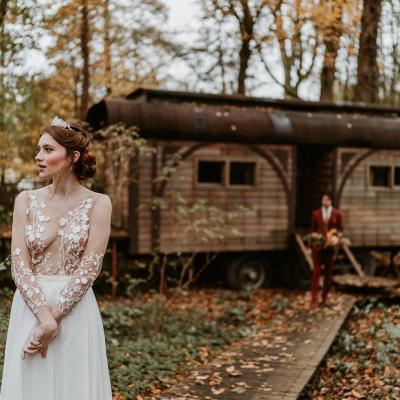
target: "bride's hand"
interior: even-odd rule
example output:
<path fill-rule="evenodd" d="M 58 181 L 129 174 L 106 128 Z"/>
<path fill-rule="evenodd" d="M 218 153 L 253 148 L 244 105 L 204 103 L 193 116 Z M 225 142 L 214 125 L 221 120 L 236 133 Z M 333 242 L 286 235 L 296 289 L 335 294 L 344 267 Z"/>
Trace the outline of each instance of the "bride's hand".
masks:
<path fill-rule="evenodd" d="M 25 344 L 23 347 L 21 354 L 22 359 L 25 359 L 25 354 L 33 354 L 40 351 L 42 358 L 46 356 L 49 343 L 58 335 L 57 323 L 51 323 L 53 324 L 39 325 L 37 326 L 31 331 Z"/>

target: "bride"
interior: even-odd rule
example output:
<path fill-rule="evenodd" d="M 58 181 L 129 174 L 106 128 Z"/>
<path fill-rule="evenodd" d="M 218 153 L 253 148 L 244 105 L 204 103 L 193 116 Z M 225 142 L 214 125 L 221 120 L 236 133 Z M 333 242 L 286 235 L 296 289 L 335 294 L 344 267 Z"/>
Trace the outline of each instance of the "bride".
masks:
<path fill-rule="evenodd" d="M 0 395 L 0 400 L 112 400 L 112 395 L 103 324 L 92 286 L 101 269 L 110 234 L 112 206 L 109 196 L 89 190 L 80 183 L 95 174 L 95 155 L 89 151 L 89 140 L 85 131 L 78 125 L 55 117 L 50 126 L 41 129 L 36 159 L 39 169 L 39 178 L 52 181 L 37 190 L 25 190 L 18 194 L 14 203 L 11 248 L 11 274 L 17 288 L 13 297 L 7 335 Z"/>

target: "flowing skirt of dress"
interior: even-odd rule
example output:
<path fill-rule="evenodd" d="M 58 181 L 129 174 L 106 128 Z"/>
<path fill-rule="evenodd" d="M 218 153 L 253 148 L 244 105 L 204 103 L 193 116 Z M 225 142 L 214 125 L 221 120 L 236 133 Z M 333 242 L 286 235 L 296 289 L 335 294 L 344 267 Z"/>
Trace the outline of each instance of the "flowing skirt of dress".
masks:
<path fill-rule="evenodd" d="M 107 359 L 104 329 L 99 308 L 92 287 L 74 307 L 69 314 L 62 319 L 58 328 L 58 336 L 49 344 L 46 358 L 42 358 L 40 354 L 26 355 L 23 361 L 21 357 L 21 350 L 27 339 L 29 333 L 37 324 L 36 318 L 22 298 L 18 289 L 14 293 L 11 309 L 5 348 L 3 372 L 0 393 L 0 400 L 112 400 L 112 392 Z M 62 289 L 71 277 L 64 275 L 35 275 L 49 304 L 55 304 Z"/>

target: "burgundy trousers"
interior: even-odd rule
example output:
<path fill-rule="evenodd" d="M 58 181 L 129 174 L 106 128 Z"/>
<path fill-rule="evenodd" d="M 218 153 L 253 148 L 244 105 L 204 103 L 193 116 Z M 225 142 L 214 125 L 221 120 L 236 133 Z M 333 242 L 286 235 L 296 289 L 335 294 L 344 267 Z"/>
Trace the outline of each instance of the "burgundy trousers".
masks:
<path fill-rule="evenodd" d="M 314 266 L 311 283 L 311 289 L 312 301 L 313 303 L 317 302 L 318 298 L 319 290 L 319 281 L 321 273 L 322 266 L 324 265 L 325 269 L 325 273 L 322 294 L 322 301 L 325 302 L 332 285 L 333 272 L 334 260 L 334 247 L 328 247 L 324 248 L 312 248 L 313 267 Z"/>

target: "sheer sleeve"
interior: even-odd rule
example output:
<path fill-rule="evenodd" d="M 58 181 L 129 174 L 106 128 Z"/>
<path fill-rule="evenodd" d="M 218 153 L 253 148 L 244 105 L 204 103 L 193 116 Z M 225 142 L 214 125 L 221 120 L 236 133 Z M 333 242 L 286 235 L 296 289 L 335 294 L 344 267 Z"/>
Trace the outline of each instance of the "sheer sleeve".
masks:
<path fill-rule="evenodd" d="M 110 234 L 111 226 L 112 205 L 109 196 L 103 194 L 95 201 L 90 218 L 90 225 L 87 243 L 80 262 L 77 268 L 64 288 L 63 288 L 57 301 L 57 305 L 59 312 L 63 315 L 67 315 L 81 299 L 94 282 L 100 273 Z"/>
<path fill-rule="evenodd" d="M 31 255 L 25 240 L 25 228 L 29 223 L 27 215 L 27 191 L 22 191 L 15 197 L 14 206 L 12 228 L 11 251 L 11 275 L 22 297 L 32 312 L 36 315 L 39 307 L 43 305 L 48 306 L 39 284 L 36 280 L 31 268 Z"/>

